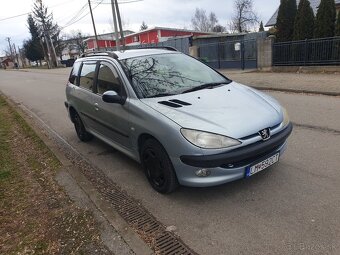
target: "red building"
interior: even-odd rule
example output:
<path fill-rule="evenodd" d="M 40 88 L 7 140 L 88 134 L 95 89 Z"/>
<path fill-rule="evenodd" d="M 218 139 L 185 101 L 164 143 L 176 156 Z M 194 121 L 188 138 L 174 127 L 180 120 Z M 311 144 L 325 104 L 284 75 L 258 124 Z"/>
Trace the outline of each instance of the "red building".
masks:
<path fill-rule="evenodd" d="M 157 43 L 165 41 L 171 38 L 187 36 L 194 36 L 215 34 L 216 33 L 201 32 L 189 30 L 171 28 L 155 27 L 135 33 L 131 31 L 124 31 L 124 39 L 126 45 L 135 45 L 144 44 Z M 112 48 L 116 46 L 115 38 L 114 33 L 107 34 L 98 36 L 98 44 L 99 48 Z M 95 37 L 91 37 L 85 40 L 87 44 L 88 50 L 95 50 L 96 48 L 95 41 Z"/>

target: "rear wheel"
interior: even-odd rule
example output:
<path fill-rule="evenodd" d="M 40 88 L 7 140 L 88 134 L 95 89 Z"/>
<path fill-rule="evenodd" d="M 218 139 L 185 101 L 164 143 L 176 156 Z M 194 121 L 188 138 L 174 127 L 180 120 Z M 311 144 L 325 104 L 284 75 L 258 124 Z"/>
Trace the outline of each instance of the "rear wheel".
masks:
<path fill-rule="evenodd" d="M 173 192 L 179 185 L 177 179 L 175 171 L 167 153 L 161 144 L 157 140 L 153 139 L 149 139 L 144 142 L 141 148 L 141 159 L 144 170 L 147 178 L 152 187 L 158 192 L 165 194 Z"/>
<path fill-rule="evenodd" d="M 85 127 L 78 113 L 76 113 L 74 114 L 74 118 L 73 120 L 76 132 L 79 139 L 84 142 L 90 141 L 93 137 L 93 135 L 86 131 Z"/>

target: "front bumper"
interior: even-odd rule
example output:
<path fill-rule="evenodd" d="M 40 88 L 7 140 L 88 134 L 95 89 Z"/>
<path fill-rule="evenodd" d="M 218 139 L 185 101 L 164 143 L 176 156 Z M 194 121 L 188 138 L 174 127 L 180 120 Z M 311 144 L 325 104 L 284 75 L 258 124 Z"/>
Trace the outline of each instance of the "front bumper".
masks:
<path fill-rule="evenodd" d="M 190 166 L 199 167 L 208 167 L 206 168 L 219 167 L 229 165 L 240 166 L 249 164 L 257 159 L 262 157 L 269 153 L 274 151 L 283 145 L 291 133 L 293 129 L 293 125 L 290 123 L 285 129 L 277 134 L 273 135 L 269 140 L 256 142 L 256 143 L 243 147 L 224 153 L 212 155 L 192 156 L 181 156 L 180 158 L 183 163 Z"/>
<path fill-rule="evenodd" d="M 287 139 L 291 133 L 293 128 L 292 124 L 289 124 L 284 130 L 274 135 L 268 141 L 262 141 L 225 153 L 212 155 L 194 156 L 183 156 L 177 159 L 172 158 L 178 179 L 178 180 L 181 185 L 195 187 L 205 187 L 214 186 L 245 178 L 246 170 L 248 167 L 258 162 L 271 156 L 276 153 L 280 153 L 280 158 L 285 151 L 287 144 Z M 208 177 L 199 177 L 194 173 L 201 168 L 209 169 L 211 173 Z"/>

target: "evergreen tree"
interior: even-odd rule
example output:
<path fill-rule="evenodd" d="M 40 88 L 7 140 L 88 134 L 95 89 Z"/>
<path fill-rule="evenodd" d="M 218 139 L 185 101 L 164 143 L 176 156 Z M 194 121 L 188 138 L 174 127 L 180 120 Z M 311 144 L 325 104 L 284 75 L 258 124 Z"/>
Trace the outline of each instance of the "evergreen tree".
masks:
<path fill-rule="evenodd" d="M 52 66 L 56 67 L 57 65 L 57 56 L 53 53 L 55 53 L 55 48 L 56 44 L 55 39 L 60 37 L 58 37 L 60 30 L 58 26 L 58 25 L 53 22 L 53 14 L 49 12 L 47 7 L 43 4 L 42 0 L 37 0 L 33 7 L 33 12 L 34 18 L 38 25 L 39 29 L 45 40 L 45 45 L 51 57 L 52 61 Z M 52 44 L 51 41 L 54 41 Z"/>
<path fill-rule="evenodd" d="M 314 35 L 315 38 L 320 38 L 333 37 L 334 35 L 335 30 L 336 12 L 335 1 L 333 0 L 321 0 L 316 17 Z"/>
<path fill-rule="evenodd" d="M 39 29 L 31 14 L 29 14 L 27 19 L 28 27 L 29 31 L 31 35 L 31 37 L 33 40 L 38 38 L 40 37 L 39 30 Z"/>
<path fill-rule="evenodd" d="M 264 30 L 263 22 L 261 21 L 260 23 L 259 32 L 263 32 Z"/>
<path fill-rule="evenodd" d="M 44 59 L 44 54 L 43 54 L 41 45 L 36 43 L 36 41 L 34 41 L 31 39 L 27 41 L 24 41 L 23 45 L 25 56 L 31 61 L 39 61 L 43 59 Z"/>
<path fill-rule="evenodd" d="M 36 61 L 44 59 L 44 52 L 40 42 L 40 36 L 39 29 L 36 23 L 31 15 L 28 15 L 27 24 L 28 22 L 28 28 L 31 35 L 31 39 L 27 41 L 24 42 L 24 48 L 26 57 L 31 61 Z"/>
<path fill-rule="evenodd" d="M 290 41 L 293 39 L 294 23 L 295 18 L 297 10 L 296 0 L 281 0 L 280 6 L 279 8 L 276 26 L 277 32 L 277 41 L 281 42 Z"/>
<path fill-rule="evenodd" d="M 309 39 L 313 38 L 314 30 L 314 13 L 312 8 L 311 8 L 309 0 L 300 0 L 295 20 L 294 27 L 293 40 L 300 40 Z"/>
<path fill-rule="evenodd" d="M 336 26 L 335 31 L 335 36 L 340 36 L 340 13 L 339 11 L 337 18 Z"/>
<path fill-rule="evenodd" d="M 140 26 L 140 31 L 142 31 L 148 29 L 148 25 L 143 21 L 141 27 Z"/>

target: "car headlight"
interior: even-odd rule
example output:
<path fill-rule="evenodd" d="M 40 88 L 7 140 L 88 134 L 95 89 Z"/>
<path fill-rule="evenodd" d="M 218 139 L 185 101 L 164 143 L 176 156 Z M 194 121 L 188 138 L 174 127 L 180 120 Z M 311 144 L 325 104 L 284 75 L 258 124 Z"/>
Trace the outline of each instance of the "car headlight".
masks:
<path fill-rule="evenodd" d="M 202 131 L 182 128 L 184 129 L 181 129 L 181 134 L 191 143 L 201 148 L 210 149 L 217 149 L 226 148 L 238 145 L 242 144 L 241 143 L 241 142 L 235 139 L 228 137 L 220 135 Z"/>
<path fill-rule="evenodd" d="M 284 127 L 288 125 L 290 121 L 287 110 L 284 108 L 282 108 L 283 112 L 283 122 L 282 122 Z"/>

